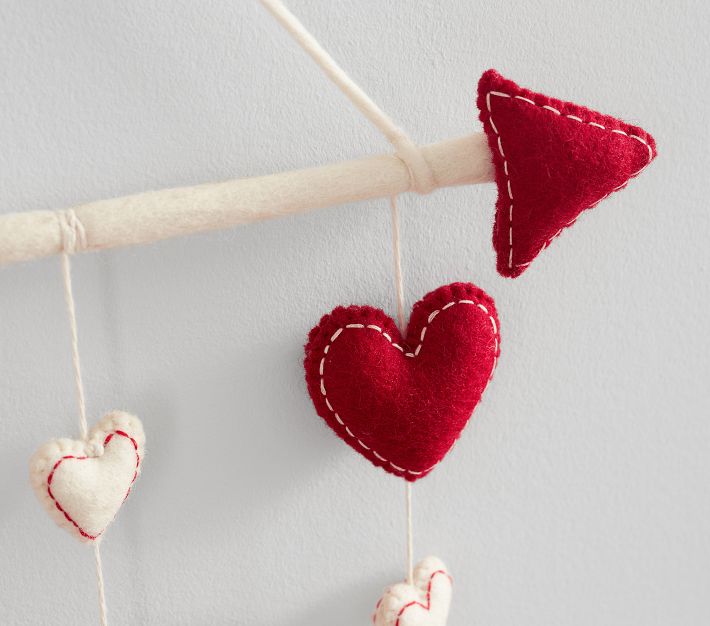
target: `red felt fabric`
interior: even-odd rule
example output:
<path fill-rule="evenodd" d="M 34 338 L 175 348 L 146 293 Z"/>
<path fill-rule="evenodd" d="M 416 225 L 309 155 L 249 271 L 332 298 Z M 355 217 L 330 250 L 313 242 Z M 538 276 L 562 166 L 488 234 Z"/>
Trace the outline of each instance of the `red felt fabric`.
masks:
<path fill-rule="evenodd" d="M 305 351 L 305 370 L 308 389 L 318 413 L 345 442 L 376 465 L 409 481 L 415 481 L 429 473 L 446 455 L 468 421 L 493 373 L 499 352 L 498 320 L 493 300 L 482 290 L 469 283 L 456 283 L 436 289 L 414 305 L 405 338 L 401 336 L 393 320 L 382 311 L 368 306 L 337 307 L 310 332 Z"/>
<path fill-rule="evenodd" d="M 565 228 L 571 225 L 584 210 L 592 207 L 615 191 L 622 188 L 645 168 L 656 155 L 655 140 L 640 128 L 583 107 L 524 89 L 492 70 L 487 70 L 479 81 L 477 103 L 493 157 L 498 193 L 493 239 L 499 273 L 508 277 L 516 277 L 526 270 L 535 257 Z"/>

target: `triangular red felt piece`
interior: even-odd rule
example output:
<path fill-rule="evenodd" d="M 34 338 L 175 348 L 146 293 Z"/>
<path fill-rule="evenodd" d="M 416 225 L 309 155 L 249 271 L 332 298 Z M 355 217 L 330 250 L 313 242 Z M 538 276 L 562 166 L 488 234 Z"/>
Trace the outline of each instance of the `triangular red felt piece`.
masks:
<path fill-rule="evenodd" d="M 493 239 L 499 273 L 508 277 L 519 276 L 552 240 L 575 221 L 581 212 L 594 206 L 615 191 L 622 188 L 645 168 L 656 155 L 655 140 L 642 129 L 583 107 L 524 89 L 492 70 L 487 70 L 479 81 L 477 104 L 493 157 L 498 193 Z"/>
<path fill-rule="evenodd" d="M 406 334 L 402 336 L 391 318 L 382 311 L 368 306 L 339 307 L 324 317 L 310 333 L 304 362 L 308 389 L 317 411 L 339 437 L 374 464 L 409 481 L 415 481 L 427 475 L 447 454 L 468 421 L 493 373 L 499 353 L 499 325 L 493 300 L 480 289 L 469 283 L 456 283 L 438 288 L 414 305 Z"/>

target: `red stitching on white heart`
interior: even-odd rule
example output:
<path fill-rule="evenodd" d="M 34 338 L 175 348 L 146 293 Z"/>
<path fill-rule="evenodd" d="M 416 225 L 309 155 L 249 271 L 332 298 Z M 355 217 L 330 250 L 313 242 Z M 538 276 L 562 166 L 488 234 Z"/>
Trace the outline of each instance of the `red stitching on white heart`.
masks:
<path fill-rule="evenodd" d="M 438 575 L 444 575 L 449 581 L 451 583 L 453 582 L 451 577 L 445 570 L 437 570 L 431 574 L 428 584 L 426 600 L 426 605 L 417 601 L 412 601 L 401 608 L 397 615 L 397 619 L 394 626 L 400 626 L 400 621 L 402 616 L 407 610 L 413 606 L 417 606 L 421 607 L 427 611 L 430 611 L 431 607 L 431 590 L 434 578 Z"/>
<path fill-rule="evenodd" d="M 319 365 L 320 383 L 320 390 L 325 400 L 326 406 L 333 414 L 338 423 L 343 426 L 347 435 L 355 439 L 361 447 L 372 452 L 375 457 L 389 465 L 397 471 L 413 475 L 421 475 L 429 472 L 437 466 L 448 452 L 431 467 L 422 471 L 413 471 L 396 465 L 381 455 L 375 450 L 369 447 L 352 432 L 332 405 L 328 399 L 324 381 L 325 359 L 330 347 L 345 329 L 364 330 L 372 330 L 380 334 L 394 347 L 404 353 L 406 357 L 414 358 L 418 356 L 424 343 L 424 338 L 428 327 L 440 312 L 448 309 L 457 304 L 475 305 L 487 315 L 493 329 L 495 343 L 493 364 L 488 378 L 489 382 L 496 368 L 499 339 L 498 329 L 495 320 L 484 305 L 477 301 L 464 299 L 450 302 L 430 314 L 427 321 L 420 334 L 420 342 L 414 352 L 405 353 L 403 348 L 392 341 L 391 337 L 378 326 L 352 323 L 339 328 L 334 332 L 325 348 Z"/>
<path fill-rule="evenodd" d="M 449 574 L 444 570 L 437 570 L 431 574 L 428 584 L 427 593 L 427 606 L 417 602 L 413 601 L 401 608 L 397 615 L 397 621 L 395 626 L 399 626 L 399 621 L 404 612 L 409 608 L 416 605 L 420 606 L 429 612 L 431 605 L 431 589 L 433 584 L 433 580 L 436 575 L 442 574 L 448 579 L 451 585 L 453 585 L 453 580 L 450 574 Z M 374 612 L 371 618 L 372 623 L 376 624 L 377 612 L 383 601 L 383 597 L 381 597 L 376 604 Z"/>
<path fill-rule="evenodd" d="M 95 540 L 103 533 L 105 529 L 95 535 L 91 535 L 81 528 L 78 524 L 66 511 L 57 500 L 51 490 L 51 484 L 55 473 L 61 463 L 66 459 L 85 460 L 98 457 L 92 457 L 84 456 L 78 457 L 71 455 L 67 455 L 60 458 L 54 465 L 47 479 L 47 493 L 54 502 L 56 507 L 64 516 L 67 520 L 73 524 L 82 536 L 90 540 Z M 120 430 L 114 430 L 106 436 L 103 443 L 104 447 L 109 443 L 115 434 L 126 438 L 130 440 L 134 448 L 136 456 L 136 469 L 128 489 L 124 498 L 124 502 L 130 493 L 133 484 L 136 480 L 140 463 L 140 457 L 136 440 L 125 432 Z"/>
<path fill-rule="evenodd" d="M 507 185 L 507 190 L 510 202 L 508 214 L 509 234 L 509 252 L 508 265 L 509 269 L 513 269 L 513 197 L 507 159 L 504 152 L 500 133 L 493 120 L 490 95 L 508 98 L 513 98 L 549 111 L 557 115 L 604 130 L 609 130 L 604 126 L 595 122 L 585 121 L 576 116 L 562 113 L 557 109 L 548 105 L 540 105 L 525 97 L 518 95 L 512 96 L 506 93 L 495 91 L 489 91 L 486 95 L 486 103 L 489 116 L 489 122 L 497 137 L 498 149 L 500 154 L 503 159 L 504 169 Z M 622 184 L 612 190 L 583 210 L 588 210 L 596 206 L 612 193 L 625 187 L 631 179 L 637 176 L 649 165 L 653 158 L 653 151 L 650 145 L 642 138 L 618 129 L 613 129 L 609 131 L 641 142 L 647 148 L 649 155 L 647 163 L 639 170 L 633 174 Z M 555 238 L 561 234 L 562 230 L 574 224 L 577 219 L 576 217 L 557 231 L 553 236 L 549 238 L 533 258 L 537 256 L 542 250 L 546 249 Z M 532 261 L 525 263 L 516 263 L 515 267 L 523 267 L 529 265 Z"/>

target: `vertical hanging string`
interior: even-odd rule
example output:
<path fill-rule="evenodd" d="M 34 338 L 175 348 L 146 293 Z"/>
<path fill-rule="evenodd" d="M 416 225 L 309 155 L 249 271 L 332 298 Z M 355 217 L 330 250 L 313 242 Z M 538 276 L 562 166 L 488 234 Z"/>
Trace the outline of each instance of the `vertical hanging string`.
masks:
<path fill-rule="evenodd" d="M 66 252 L 66 245 L 61 255 L 61 264 L 64 288 L 64 293 L 71 334 L 71 338 L 72 360 L 75 378 L 75 383 L 77 399 L 79 410 L 80 431 L 82 439 L 86 440 L 88 433 L 88 427 L 86 415 L 86 406 L 78 344 L 78 334 L 74 300 L 73 295 L 71 274 L 70 255 Z"/>
<path fill-rule="evenodd" d="M 83 225 L 72 210 L 58 212 L 57 216 L 61 233 L 62 243 L 61 266 L 65 299 L 71 334 L 72 361 L 75 378 L 75 383 L 79 414 L 80 431 L 82 439 L 86 442 L 88 435 L 88 427 L 86 415 L 86 405 L 78 342 L 78 332 L 75 303 L 73 293 L 71 274 L 71 255 L 86 245 L 86 237 Z M 96 539 L 93 543 L 98 592 L 100 622 L 102 626 L 108 626 L 105 596 L 105 589 L 100 550 L 100 539 Z"/>
<path fill-rule="evenodd" d="M 405 331 L 404 306 L 403 283 L 401 260 L 401 255 L 400 234 L 398 209 L 396 196 L 392 196 L 390 199 L 392 234 L 395 277 L 395 282 L 397 301 L 397 314 L 398 326 L 403 334 Z"/>
<path fill-rule="evenodd" d="M 397 318 L 400 331 L 404 336 L 405 330 L 403 282 L 401 259 L 401 251 L 398 206 L 396 196 L 391 196 L 390 201 L 394 266 L 397 303 Z M 413 583 L 413 532 L 412 509 L 412 483 L 405 480 L 406 526 L 407 581 L 409 585 Z"/>
<path fill-rule="evenodd" d="M 105 597 L 105 589 L 102 566 L 100 551 L 100 539 L 94 540 L 94 553 L 96 570 L 99 605 L 99 610 L 101 626 L 108 626 L 107 615 L 107 607 Z"/>
<path fill-rule="evenodd" d="M 412 483 L 406 480 L 406 503 L 407 525 L 407 583 L 411 585 L 413 584 L 413 564 L 414 560 L 413 553 L 413 525 L 412 502 Z"/>

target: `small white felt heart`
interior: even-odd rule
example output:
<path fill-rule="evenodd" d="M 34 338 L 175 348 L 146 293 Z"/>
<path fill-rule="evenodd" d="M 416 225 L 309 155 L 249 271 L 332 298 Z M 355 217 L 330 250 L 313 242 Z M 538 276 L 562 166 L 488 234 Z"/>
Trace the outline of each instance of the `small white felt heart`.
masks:
<path fill-rule="evenodd" d="M 437 557 L 427 557 L 414 568 L 413 584 L 400 583 L 386 589 L 384 594 L 378 603 L 373 618 L 374 626 L 446 626 L 452 594 L 452 580 L 444 564 Z"/>
<path fill-rule="evenodd" d="M 88 542 L 99 538 L 114 518 L 128 495 L 141 469 L 144 453 L 145 436 L 141 422 L 137 417 L 121 411 L 113 411 L 103 417 L 89 433 L 87 440 L 56 439 L 48 442 L 39 448 L 30 461 L 30 479 L 37 497 L 58 525 L 68 530 L 81 541 Z"/>

